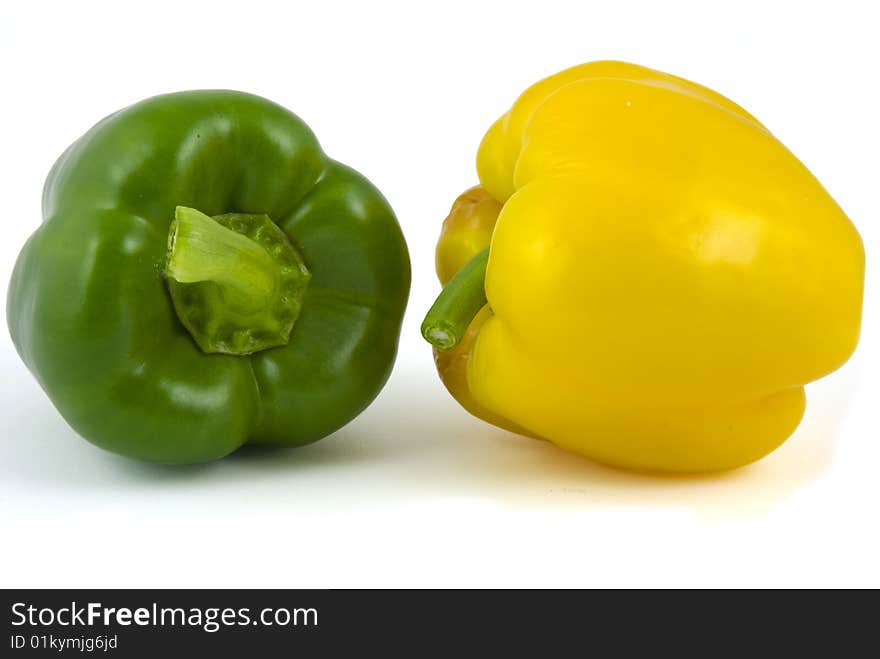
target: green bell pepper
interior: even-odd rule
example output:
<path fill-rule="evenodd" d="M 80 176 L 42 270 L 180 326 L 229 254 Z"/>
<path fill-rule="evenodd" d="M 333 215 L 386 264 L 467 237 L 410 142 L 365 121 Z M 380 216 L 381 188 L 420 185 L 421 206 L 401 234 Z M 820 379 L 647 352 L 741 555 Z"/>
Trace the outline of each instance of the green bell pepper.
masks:
<path fill-rule="evenodd" d="M 309 128 L 294 114 L 262 98 L 232 91 L 192 91 L 153 97 L 105 118 L 65 151 L 50 172 L 43 193 L 43 223 L 23 247 L 11 279 L 6 316 L 17 351 L 65 419 L 79 434 L 100 447 L 135 458 L 170 463 L 200 462 L 224 456 L 246 443 L 293 446 L 311 443 L 335 431 L 360 413 L 382 389 L 393 364 L 410 282 L 409 254 L 396 218 L 382 195 L 362 175 L 326 157 Z"/>

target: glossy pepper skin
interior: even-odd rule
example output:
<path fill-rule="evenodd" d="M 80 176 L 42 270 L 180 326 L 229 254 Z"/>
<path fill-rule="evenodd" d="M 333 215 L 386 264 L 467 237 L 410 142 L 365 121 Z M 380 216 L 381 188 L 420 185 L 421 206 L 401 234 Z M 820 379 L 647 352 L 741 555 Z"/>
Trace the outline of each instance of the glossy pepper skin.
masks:
<path fill-rule="evenodd" d="M 632 64 L 599 61 L 566 70 L 534 85 L 487 131 L 476 158 L 481 185 L 461 195 L 446 220 L 437 249 L 437 271 L 445 288 L 422 329 L 434 346 L 438 370 L 449 391 L 468 411 L 497 425 L 536 436 L 603 463 L 634 470 L 696 472 L 729 469 L 755 461 L 779 446 L 797 427 L 805 408 L 804 385 L 837 369 L 853 353 L 859 336 L 864 270 L 863 244 L 852 223 L 809 171 L 751 115 L 727 99 L 694 83 Z M 453 276 L 483 259 L 485 306 L 464 331 L 452 321 L 468 321 L 474 311 L 455 311 L 467 283 L 446 286 Z"/>
<path fill-rule="evenodd" d="M 392 367 L 410 282 L 409 254 L 394 214 L 382 195 L 360 174 L 326 157 L 308 126 L 286 109 L 259 97 L 232 91 L 192 91 L 153 97 L 107 117 L 66 150 L 50 171 L 43 193 L 43 223 L 23 247 L 10 282 L 7 317 L 17 351 L 65 419 L 79 434 L 100 447 L 131 457 L 167 463 L 190 463 L 218 458 L 247 443 L 301 446 L 330 434 L 361 412 L 380 391 Z M 180 280 L 168 275 L 173 264 Z"/>

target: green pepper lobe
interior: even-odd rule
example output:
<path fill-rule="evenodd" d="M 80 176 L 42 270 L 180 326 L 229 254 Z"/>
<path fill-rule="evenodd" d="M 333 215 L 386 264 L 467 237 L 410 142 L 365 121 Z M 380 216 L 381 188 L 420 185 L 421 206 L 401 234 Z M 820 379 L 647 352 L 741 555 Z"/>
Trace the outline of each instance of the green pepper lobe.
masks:
<path fill-rule="evenodd" d="M 194 209 L 178 206 L 169 232 L 166 268 L 167 283 L 178 317 L 204 353 L 246 355 L 268 348 L 287 344 L 294 324 L 301 311 L 304 294 L 310 275 L 301 257 L 286 235 L 265 215 L 233 213 L 210 217 Z"/>

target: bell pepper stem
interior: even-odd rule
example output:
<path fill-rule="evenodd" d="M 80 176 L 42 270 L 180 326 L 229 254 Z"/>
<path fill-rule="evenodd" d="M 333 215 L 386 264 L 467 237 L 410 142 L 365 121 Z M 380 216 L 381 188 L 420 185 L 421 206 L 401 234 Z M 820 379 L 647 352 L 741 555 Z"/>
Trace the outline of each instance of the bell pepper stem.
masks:
<path fill-rule="evenodd" d="M 421 332 L 424 338 L 436 348 L 442 351 L 448 350 L 456 346 L 464 336 L 472 320 L 487 303 L 485 288 L 485 278 L 489 255 L 488 247 L 478 253 L 459 270 L 443 289 L 428 312 L 421 326 Z"/>
<path fill-rule="evenodd" d="M 170 226 L 165 271 L 166 281 L 178 318 L 204 353 L 247 355 L 268 348 L 286 345 L 301 310 L 310 275 L 301 256 L 284 232 L 265 214 L 230 213 L 212 217 L 191 208 L 178 206 Z"/>
<path fill-rule="evenodd" d="M 210 217 L 192 208 L 177 207 L 169 236 L 169 254 L 166 270 L 167 275 L 181 283 L 212 281 L 223 287 L 226 294 L 237 301 L 259 307 L 266 306 L 265 299 L 272 295 L 276 286 L 277 272 L 281 269 L 262 246 L 245 236 L 221 225 Z"/>

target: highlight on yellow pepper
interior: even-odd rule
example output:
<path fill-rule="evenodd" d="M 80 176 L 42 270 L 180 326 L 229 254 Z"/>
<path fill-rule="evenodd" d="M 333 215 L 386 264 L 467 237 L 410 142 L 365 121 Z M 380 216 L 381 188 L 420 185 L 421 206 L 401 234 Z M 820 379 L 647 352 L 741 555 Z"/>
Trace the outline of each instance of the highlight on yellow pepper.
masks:
<path fill-rule="evenodd" d="M 422 325 L 423 336 L 434 345 L 437 368 L 448 390 L 467 411 L 500 427 L 547 440 L 599 462 L 640 471 L 700 472 L 735 468 L 766 456 L 794 432 L 805 411 L 804 385 L 838 369 L 854 351 L 859 335 L 864 274 L 864 251 L 859 234 L 839 206 L 799 160 L 756 119 L 727 98 L 687 80 L 631 64 L 606 61 L 575 66 L 535 84 L 487 132 L 476 155 L 480 185 L 459 196 L 445 220 L 436 253 L 437 271 L 444 288 Z"/>

